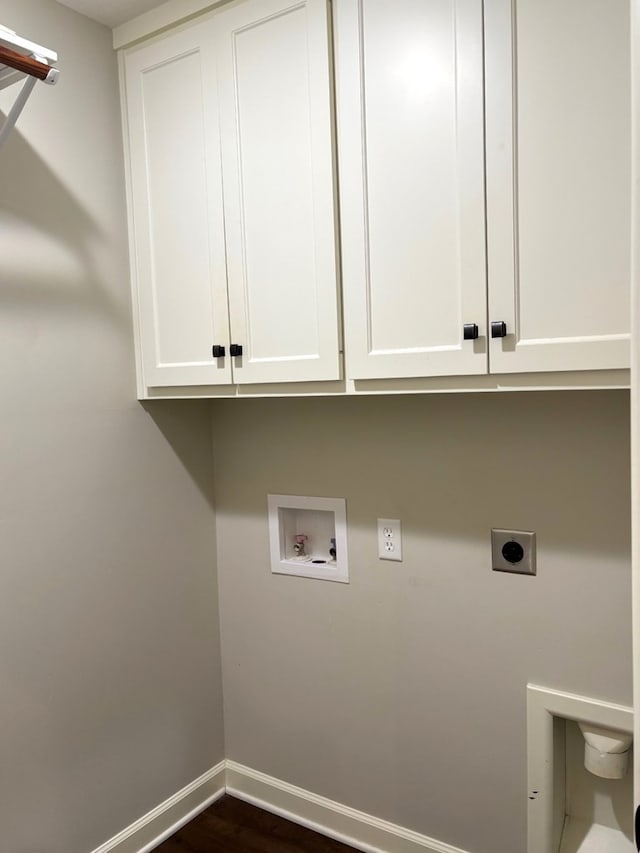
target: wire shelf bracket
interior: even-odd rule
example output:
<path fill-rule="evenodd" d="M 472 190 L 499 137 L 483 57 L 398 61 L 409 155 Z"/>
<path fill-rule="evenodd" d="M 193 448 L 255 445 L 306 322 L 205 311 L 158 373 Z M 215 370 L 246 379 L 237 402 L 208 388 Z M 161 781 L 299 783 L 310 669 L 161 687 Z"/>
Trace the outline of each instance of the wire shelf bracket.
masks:
<path fill-rule="evenodd" d="M 13 31 L 0 24 L 0 89 L 4 89 L 22 81 L 22 86 L 0 129 L 0 148 L 16 123 L 36 83 L 40 80 L 50 85 L 57 83 L 59 71 L 51 65 L 57 61 L 57 54 L 53 51 L 20 37 Z"/>

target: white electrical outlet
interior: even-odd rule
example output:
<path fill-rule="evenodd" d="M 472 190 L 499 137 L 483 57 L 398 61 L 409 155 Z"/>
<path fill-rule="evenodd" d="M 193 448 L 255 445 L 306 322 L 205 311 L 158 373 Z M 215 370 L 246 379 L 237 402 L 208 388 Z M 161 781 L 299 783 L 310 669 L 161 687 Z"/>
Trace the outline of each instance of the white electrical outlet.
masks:
<path fill-rule="evenodd" d="M 379 559 L 383 560 L 402 561 L 402 549 L 401 522 L 397 519 L 378 519 L 378 551 Z"/>

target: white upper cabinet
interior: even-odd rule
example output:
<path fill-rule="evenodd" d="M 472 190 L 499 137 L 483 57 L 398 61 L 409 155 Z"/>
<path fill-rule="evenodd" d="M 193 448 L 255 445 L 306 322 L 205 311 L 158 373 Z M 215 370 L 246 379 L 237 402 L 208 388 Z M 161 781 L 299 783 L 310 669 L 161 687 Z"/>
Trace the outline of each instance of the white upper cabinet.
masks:
<path fill-rule="evenodd" d="M 630 7 L 626 0 L 279 0 L 233 0 L 121 52 L 128 174 L 131 252 L 140 389 L 143 396 L 230 394 L 349 392 L 408 389 L 437 381 L 440 387 L 476 387 L 537 381 L 562 382 L 548 374 L 566 371 L 567 384 L 625 382 L 606 375 L 629 366 L 630 232 Z M 341 322 L 344 326 L 344 378 Z"/>
<path fill-rule="evenodd" d="M 216 52 L 218 60 L 225 215 L 232 342 L 242 346 L 242 357 L 234 362 L 234 381 L 240 383 L 338 379 L 340 375 L 334 169 L 333 162 L 329 26 L 326 0 L 287 3 L 282 0 L 248 0 L 216 15 Z"/>
<path fill-rule="evenodd" d="M 212 344 L 229 346 L 228 319 L 215 57 L 211 47 L 211 27 L 205 22 L 126 52 L 124 74 L 129 152 L 130 221 L 132 240 L 131 258 L 139 349 L 144 384 L 151 386 L 227 383 L 231 381 L 230 359 L 212 359 Z"/>
<path fill-rule="evenodd" d="M 335 30 L 346 369 L 347 376 L 354 379 L 482 373 L 487 372 L 485 227 L 484 202 L 482 0 L 337 0 Z M 476 324 L 479 340 L 464 340 L 463 326 Z"/>
<path fill-rule="evenodd" d="M 339 379 L 341 373 L 339 327 L 329 30 L 326 0 L 247 0 L 124 54 L 124 73 L 128 132 L 132 254 L 143 387 L 236 384 Z"/>
<path fill-rule="evenodd" d="M 506 323 L 507 337 L 490 340 L 491 372 L 575 370 L 629 367 L 630 205 L 630 3 L 623 0 L 485 0 L 486 47 L 487 181 L 489 321 Z"/>
<path fill-rule="evenodd" d="M 468 0 L 337 0 L 335 13 L 346 364 L 347 376 L 354 379 L 545 371 L 577 371 L 629 367 L 630 193 L 630 68 L 629 3 L 620 0 L 485 0 Z M 464 341 L 463 326 L 476 323 L 479 340 Z"/>

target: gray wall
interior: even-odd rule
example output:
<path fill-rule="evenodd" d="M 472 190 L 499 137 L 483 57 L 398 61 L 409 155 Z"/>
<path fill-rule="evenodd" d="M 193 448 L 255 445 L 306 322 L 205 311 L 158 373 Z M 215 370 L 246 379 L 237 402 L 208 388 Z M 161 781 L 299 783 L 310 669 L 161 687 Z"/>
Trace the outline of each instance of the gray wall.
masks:
<path fill-rule="evenodd" d="M 527 680 L 625 703 L 631 702 L 628 439 L 628 400 L 621 392 L 292 400 L 220 401 L 213 404 L 218 544 L 221 578 L 227 757 L 476 853 L 523 853 L 525 844 L 525 685 Z M 48 0 L 4 0 L 1 22 L 60 51 L 62 78 L 54 90 L 39 85 L 0 158 L 0 546 L 3 587 L 0 599 L 0 727 L 3 753 L 0 800 L 3 847 L 14 853 L 87 853 L 220 760 L 223 754 L 209 403 L 135 403 L 116 70 L 108 31 Z M 348 586 L 270 575 L 265 504 L 267 492 L 344 496 L 348 505 L 351 582 Z M 534 580 L 489 572 L 487 535 L 491 525 L 533 528 L 539 536 L 539 575 Z M 384 564 L 376 558 L 375 519 L 381 515 L 403 519 L 405 561 Z M 2 110 L 16 94 L 0 94 Z"/>
<path fill-rule="evenodd" d="M 525 685 L 529 682 L 631 704 L 630 540 L 628 395 L 624 392 L 552 392 L 361 399 L 217 401 L 214 405 L 214 443 L 227 757 L 312 791 L 476 853 L 522 853 L 526 848 Z M 351 581 L 349 586 L 269 574 L 266 497 L 269 493 L 346 497 Z M 538 576 L 533 578 L 490 572 L 489 531 L 492 526 L 534 529 L 538 536 Z M 404 563 L 381 562 L 376 558 L 376 517 L 401 518 L 403 525 Z"/>
<path fill-rule="evenodd" d="M 223 754 L 212 495 L 209 404 L 167 403 L 145 410 L 135 399 L 117 74 L 110 32 L 50 0 L 3 0 L 1 23 L 60 52 L 61 79 L 55 88 L 38 85 L 18 125 L 0 155 L 0 431 L 0 656 L 2 771 L 0 778 L 1 847 L 12 853 L 87 853 L 219 761 Z M 15 87 L 0 95 L 0 110 L 5 110 L 18 91 Z"/>

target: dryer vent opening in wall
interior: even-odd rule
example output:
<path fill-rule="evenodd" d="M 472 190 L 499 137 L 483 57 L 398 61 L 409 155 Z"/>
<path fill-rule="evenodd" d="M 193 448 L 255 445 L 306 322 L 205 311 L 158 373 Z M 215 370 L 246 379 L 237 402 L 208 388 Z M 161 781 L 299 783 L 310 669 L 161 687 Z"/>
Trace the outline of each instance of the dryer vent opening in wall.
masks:
<path fill-rule="evenodd" d="M 346 501 L 341 498 L 332 498 L 280 495 L 268 495 L 268 517 L 272 573 L 349 583 L 348 569 L 346 523 Z"/>

